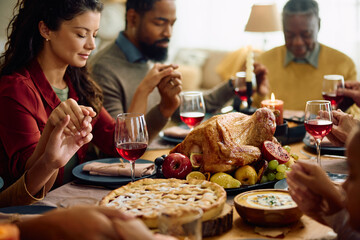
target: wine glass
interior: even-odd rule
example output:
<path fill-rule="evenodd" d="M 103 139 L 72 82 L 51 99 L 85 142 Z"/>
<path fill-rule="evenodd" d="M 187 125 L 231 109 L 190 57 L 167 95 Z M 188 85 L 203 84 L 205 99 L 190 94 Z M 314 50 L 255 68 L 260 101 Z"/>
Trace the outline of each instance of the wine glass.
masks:
<path fill-rule="evenodd" d="M 116 149 L 120 155 L 131 163 L 131 181 L 133 182 L 135 178 L 135 161 L 143 155 L 147 147 L 148 143 L 148 135 L 147 128 L 145 120 L 144 115 L 140 113 L 122 113 L 117 115 L 114 138 Z"/>
<path fill-rule="evenodd" d="M 316 146 L 317 154 L 317 162 L 321 167 L 320 146 L 321 142 L 324 137 L 331 131 L 333 123 L 332 124 L 331 102 L 327 100 L 314 100 L 310 101 L 307 101 L 306 105 L 305 114 L 305 121 L 304 123 L 306 131 L 314 138 Z"/>
<path fill-rule="evenodd" d="M 180 117 L 181 119 L 190 129 L 191 130 L 200 123 L 203 119 L 205 115 L 205 106 L 202 92 L 196 91 L 188 91 L 186 92 L 182 92 L 180 95 L 181 102 L 180 107 Z"/>
<path fill-rule="evenodd" d="M 336 109 L 338 104 L 342 99 L 344 97 L 340 96 L 337 96 L 336 92 L 338 88 L 344 88 L 344 77 L 341 75 L 324 75 L 322 93 L 323 98 L 331 102 L 332 109 Z"/>
<path fill-rule="evenodd" d="M 246 72 L 242 71 L 243 72 L 237 72 L 234 81 L 234 91 L 237 96 L 238 96 L 241 101 L 246 102 L 247 100 L 247 94 L 246 89 L 247 91 L 246 84 Z"/>

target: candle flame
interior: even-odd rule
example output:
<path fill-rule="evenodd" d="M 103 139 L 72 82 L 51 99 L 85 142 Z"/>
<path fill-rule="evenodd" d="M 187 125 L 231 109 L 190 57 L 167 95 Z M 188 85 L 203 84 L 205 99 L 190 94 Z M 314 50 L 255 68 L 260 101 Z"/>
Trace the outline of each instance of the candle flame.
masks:
<path fill-rule="evenodd" d="M 275 100 L 275 96 L 273 92 L 271 95 L 271 101 L 274 102 Z"/>

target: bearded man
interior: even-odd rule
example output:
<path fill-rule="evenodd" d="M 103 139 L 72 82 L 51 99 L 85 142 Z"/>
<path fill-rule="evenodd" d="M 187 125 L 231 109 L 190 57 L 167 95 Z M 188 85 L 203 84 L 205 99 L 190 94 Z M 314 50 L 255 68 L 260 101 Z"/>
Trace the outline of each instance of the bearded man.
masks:
<path fill-rule="evenodd" d="M 104 97 L 104 106 L 114 118 L 121 112 L 140 112 L 145 113 L 150 139 L 156 136 L 179 106 L 180 102 L 179 94 L 181 90 L 181 74 L 176 70 L 178 66 L 174 64 L 167 64 L 153 63 L 166 61 L 169 41 L 172 35 L 173 26 L 176 20 L 176 9 L 175 0 L 127 0 L 126 5 L 126 29 L 118 34 L 116 41 L 97 53 L 90 61 L 93 77 L 103 89 Z M 208 113 L 221 107 L 234 96 L 233 89 L 231 82 L 224 82 L 204 95 L 205 105 Z M 265 68 L 257 65 L 254 71 L 261 82 L 266 82 Z"/>

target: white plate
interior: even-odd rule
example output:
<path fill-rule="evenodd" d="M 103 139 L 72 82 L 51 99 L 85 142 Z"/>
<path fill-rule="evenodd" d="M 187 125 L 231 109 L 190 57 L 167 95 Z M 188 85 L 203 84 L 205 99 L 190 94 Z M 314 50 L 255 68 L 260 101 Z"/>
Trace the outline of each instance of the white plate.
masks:
<path fill-rule="evenodd" d="M 283 179 L 275 183 L 274 187 L 275 189 L 279 189 L 288 190 L 288 185 L 286 179 L 286 178 Z"/>

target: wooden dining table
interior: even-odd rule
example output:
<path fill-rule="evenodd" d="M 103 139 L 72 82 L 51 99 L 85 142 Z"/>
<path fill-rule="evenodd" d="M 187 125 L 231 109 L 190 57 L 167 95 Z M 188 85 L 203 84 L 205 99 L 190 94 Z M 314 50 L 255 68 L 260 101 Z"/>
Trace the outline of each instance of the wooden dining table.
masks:
<path fill-rule="evenodd" d="M 229 195 L 227 198 L 227 203 L 233 207 L 233 226 L 229 231 L 219 236 L 204 238 L 209 240 L 242 239 L 266 239 L 268 234 L 282 234 L 282 237 L 286 239 L 332 239 L 336 236 L 332 229 L 313 220 L 309 216 L 303 215 L 298 223 L 281 228 L 263 228 L 251 225 L 243 221 L 234 208 L 233 200 L 234 196 Z M 94 199 L 94 201 L 100 201 L 111 189 L 102 186 L 83 184 L 77 181 L 73 181 L 49 192 L 43 200 L 37 203 L 38 205 L 59 206 L 59 204 L 65 200 L 69 203 L 73 202 L 75 204 L 80 200 L 78 199 L 87 198 Z M 314 159 L 310 159 L 301 153 L 301 150 L 306 151 L 312 156 L 316 156 L 314 154 L 306 149 L 304 143 L 300 142 L 299 143 L 291 144 L 291 152 L 295 153 L 305 160 L 314 161 Z M 152 150 L 147 150 L 141 158 L 154 161 L 155 158 L 168 153 L 170 149 L 154 149 Z"/>

